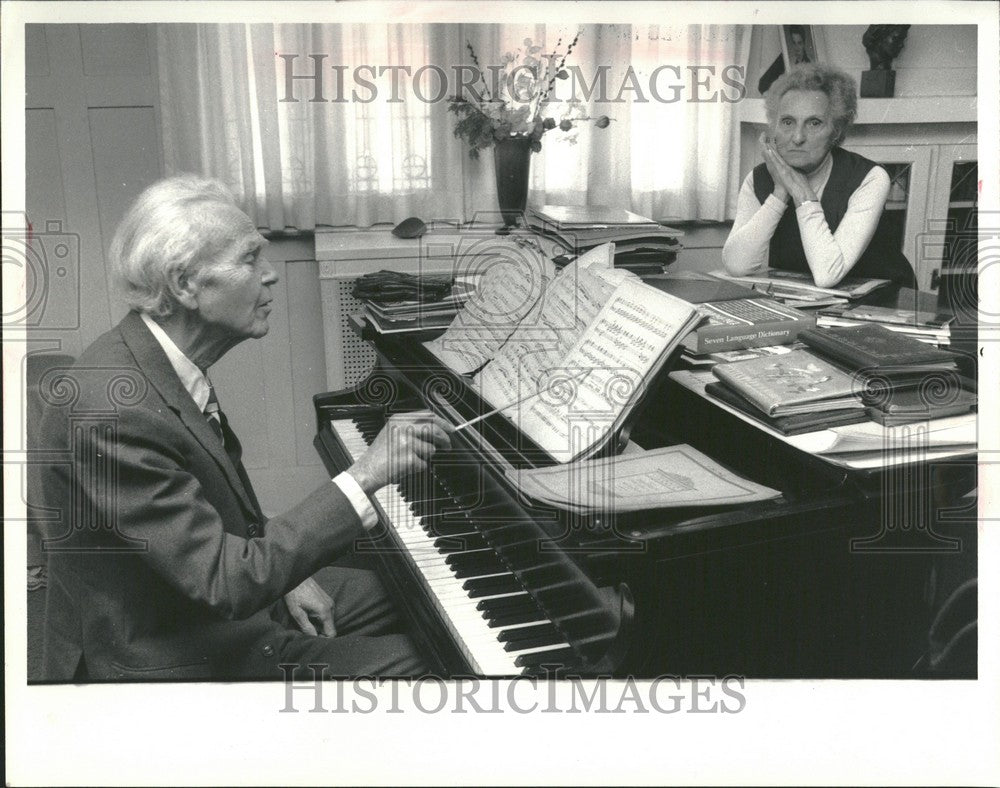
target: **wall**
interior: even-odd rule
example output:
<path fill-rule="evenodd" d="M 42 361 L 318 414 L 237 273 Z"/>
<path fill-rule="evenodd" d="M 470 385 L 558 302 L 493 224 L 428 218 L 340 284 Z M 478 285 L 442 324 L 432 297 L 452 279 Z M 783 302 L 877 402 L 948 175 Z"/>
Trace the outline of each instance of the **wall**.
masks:
<path fill-rule="evenodd" d="M 895 97 L 902 98 L 924 96 L 976 96 L 977 35 L 976 26 L 914 25 L 909 30 L 905 45 L 899 57 L 892 62 L 895 73 Z M 870 62 L 860 41 L 868 25 L 830 26 L 822 29 L 826 41 L 827 61 L 850 72 L 860 82 L 861 72 L 870 68 Z"/>
<path fill-rule="evenodd" d="M 126 308 L 117 298 L 104 259 L 116 225 L 132 200 L 163 173 L 154 31 L 150 25 L 27 25 L 26 30 L 26 109 L 27 217 L 37 249 L 49 263 L 44 325 L 30 335 L 30 351 L 57 349 L 75 356 L 124 315 Z M 276 513 L 288 508 L 327 477 L 311 444 L 315 429 L 311 395 L 324 390 L 326 377 L 315 258 L 310 240 L 275 240 L 267 251 L 280 277 L 269 335 L 260 341 L 243 343 L 210 371 L 227 414 L 244 445 L 247 468 L 266 513 Z M 78 251 L 68 266 L 56 265 L 56 252 L 67 237 Z"/>
<path fill-rule="evenodd" d="M 59 280 L 52 275 L 52 300 L 46 307 L 57 320 L 45 321 L 55 329 L 37 333 L 35 338 L 52 340 L 64 351 L 76 356 L 125 312 L 113 300 L 103 259 L 115 227 L 129 202 L 162 172 L 155 62 L 151 48 L 152 33 L 148 25 L 26 25 L 26 192 L 28 221 L 51 259 L 56 233 L 68 233 L 79 247 L 79 259 L 72 261 L 73 270 Z"/>
<path fill-rule="evenodd" d="M 915 25 L 910 27 L 905 45 L 899 57 L 892 63 L 896 72 L 895 97 L 942 96 L 976 95 L 977 41 L 977 28 L 971 25 Z M 860 82 L 860 73 L 871 66 L 861 40 L 868 24 L 861 25 L 811 26 L 824 61 L 844 69 Z M 759 77 L 781 51 L 778 25 L 756 25 L 753 30 L 748 64 L 747 81 L 750 98 L 761 97 L 756 88 Z"/>

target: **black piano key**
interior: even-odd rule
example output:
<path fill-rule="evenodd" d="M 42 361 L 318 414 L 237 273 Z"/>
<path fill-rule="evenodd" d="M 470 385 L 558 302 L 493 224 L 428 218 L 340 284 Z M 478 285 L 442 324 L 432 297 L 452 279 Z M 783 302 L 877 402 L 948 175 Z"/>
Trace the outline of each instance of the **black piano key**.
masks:
<path fill-rule="evenodd" d="M 529 668 L 538 667 L 544 664 L 562 665 L 573 662 L 576 658 L 575 653 L 572 648 L 566 648 L 550 650 L 520 655 L 515 658 L 515 666 Z"/>
<path fill-rule="evenodd" d="M 564 636 L 553 628 L 552 632 L 538 635 L 532 638 L 527 638 L 521 641 L 504 643 L 504 651 L 513 652 L 546 646 L 555 645 L 565 641 Z"/>
<path fill-rule="evenodd" d="M 439 498 L 429 497 L 418 500 L 411 500 L 404 497 L 408 503 L 411 511 L 416 515 L 421 517 L 430 516 L 439 516 L 446 510 L 454 511 L 461 507 L 456 507 L 451 498 L 443 496 Z"/>
<path fill-rule="evenodd" d="M 362 436 L 369 445 L 373 442 L 375 438 L 384 426 L 384 420 L 380 416 L 371 416 L 367 415 L 352 419 L 355 425 Z"/>
<path fill-rule="evenodd" d="M 505 643 L 515 643 L 534 638 L 545 636 L 560 638 L 551 642 L 556 643 L 560 642 L 563 638 L 553 624 L 547 622 L 541 624 L 510 629 L 502 630 L 497 636 L 498 642 Z"/>
<path fill-rule="evenodd" d="M 509 574 L 501 577 L 490 577 L 467 580 L 463 583 L 463 589 L 468 592 L 468 596 L 472 598 L 521 591 L 522 587 L 513 574 Z"/>
<path fill-rule="evenodd" d="M 519 624 L 525 624 L 545 620 L 545 616 L 535 606 L 533 608 L 519 611 L 501 612 L 491 616 L 485 613 L 484 614 L 490 628 L 497 628 Z"/>
<path fill-rule="evenodd" d="M 561 565 L 546 558 L 546 563 L 532 564 L 525 565 L 512 556 L 509 560 L 515 566 L 519 568 L 522 581 L 528 584 L 532 587 L 550 584 L 557 581 L 564 570 Z"/>
<path fill-rule="evenodd" d="M 460 510 L 450 507 L 445 507 L 422 513 L 418 515 L 425 522 L 429 524 L 438 522 L 451 523 L 458 522 L 473 523 L 474 520 L 467 511 Z"/>
<path fill-rule="evenodd" d="M 464 519 L 451 521 L 441 520 L 440 519 L 430 522 L 422 520 L 422 526 L 424 530 L 428 535 L 436 537 L 446 537 L 460 535 L 475 530 L 475 526 L 469 521 Z"/>
<path fill-rule="evenodd" d="M 444 553 L 460 552 L 469 550 L 486 548 L 488 545 L 485 539 L 480 533 L 474 531 L 460 536 L 440 537 L 436 539 L 433 544 L 438 551 Z"/>
<path fill-rule="evenodd" d="M 467 578 L 495 575 L 504 572 L 505 568 L 498 563 L 496 564 L 471 564 L 458 566 L 450 565 L 449 568 L 457 579 L 463 580 Z"/>
<path fill-rule="evenodd" d="M 414 491 L 412 500 L 404 494 L 408 502 L 412 504 L 432 508 L 436 511 L 448 510 L 453 511 L 474 511 L 479 497 L 474 494 L 457 494 L 451 493 L 438 485 L 433 495 L 420 496 Z"/>
<path fill-rule="evenodd" d="M 490 550 L 477 550 L 463 553 L 452 553 L 446 557 L 446 563 L 456 569 L 461 569 L 473 567 L 494 568 L 502 572 L 505 568 L 494 552 Z"/>
<path fill-rule="evenodd" d="M 481 600 L 476 605 L 477 610 L 484 611 L 484 617 L 490 617 L 494 614 L 522 611 L 530 611 L 538 608 L 531 596 L 525 593 L 515 595 Z"/>
<path fill-rule="evenodd" d="M 459 569 L 452 566 L 452 572 L 457 579 L 463 580 L 469 578 L 476 578 L 482 576 L 498 574 L 506 570 L 502 567 L 491 567 L 471 566 Z"/>

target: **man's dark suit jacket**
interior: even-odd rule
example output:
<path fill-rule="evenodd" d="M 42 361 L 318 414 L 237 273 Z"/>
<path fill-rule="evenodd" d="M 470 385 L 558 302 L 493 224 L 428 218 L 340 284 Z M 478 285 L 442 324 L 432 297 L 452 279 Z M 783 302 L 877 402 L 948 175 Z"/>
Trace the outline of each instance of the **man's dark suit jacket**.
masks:
<path fill-rule="evenodd" d="M 46 620 L 45 679 L 72 680 L 84 658 L 87 679 L 102 680 L 245 678 L 282 678 L 277 662 L 289 639 L 306 636 L 285 628 L 278 619 L 288 620 L 282 595 L 348 549 L 363 532 L 356 511 L 334 483 L 326 483 L 289 512 L 264 523 L 223 446 L 183 386 L 162 349 L 137 313 L 131 313 L 89 347 L 67 374 L 51 378 L 44 393 L 51 406 L 41 429 L 43 445 L 61 450 L 61 458 L 45 469 L 45 504 L 58 511 L 62 521 L 49 532 L 62 535 L 49 545 L 50 579 Z"/>

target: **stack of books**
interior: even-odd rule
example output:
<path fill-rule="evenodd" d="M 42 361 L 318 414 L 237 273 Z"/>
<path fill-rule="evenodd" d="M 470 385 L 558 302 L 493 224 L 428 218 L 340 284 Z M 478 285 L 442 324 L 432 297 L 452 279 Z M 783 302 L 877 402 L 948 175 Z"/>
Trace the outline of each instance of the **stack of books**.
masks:
<path fill-rule="evenodd" d="M 579 255 L 604 243 L 613 242 L 615 246 L 615 266 L 629 269 L 638 274 L 661 273 L 666 265 L 672 263 L 681 247 L 678 239 L 683 233 L 626 210 L 601 206 L 569 206 L 543 205 L 529 207 L 526 213 L 527 225 L 535 232 L 555 240 L 568 252 Z"/>
<path fill-rule="evenodd" d="M 855 277 L 845 277 L 835 288 L 822 288 L 814 284 L 811 274 L 771 268 L 762 274 L 746 276 L 733 276 L 723 271 L 713 271 L 714 275 L 752 288 L 763 294 L 800 308 L 816 308 L 845 304 L 849 301 L 861 298 L 881 287 L 890 284 L 890 280 Z"/>
<path fill-rule="evenodd" d="M 372 327 L 381 334 L 416 332 L 448 327 L 475 290 L 471 285 L 457 281 L 453 286 L 450 294 L 437 301 L 415 300 L 406 300 L 387 302 L 381 302 L 373 300 L 362 300 L 364 316 Z"/>
<path fill-rule="evenodd" d="M 816 326 L 815 316 L 761 295 L 753 290 L 709 275 L 689 272 L 679 274 L 642 277 L 646 283 L 695 305 L 702 317 L 702 323 L 683 340 L 685 360 L 696 366 L 704 365 L 705 357 L 729 351 L 739 351 L 760 347 L 772 348 L 793 343 L 801 331 Z"/>
<path fill-rule="evenodd" d="M 705 389 L 707 393 L 785 435 L 790 435 L 868 420 L 857 384 L 852 376 L 806 349 L 796 349 L 784 354 L 716 365 L 712 369 L 717 381 L 708 384 Z"/>
<path fill-rule="evenodd" d="M 870 418 L 884 425 L 906 424 L 968 413 L 976 407 L 975 381 L 962 375 L 957 354 L 924 344 L 876 323 L 857 326 L 803 331 L 799 338 L 824 359 L 837 365 L 854 378 Z"/>
<path fill-rule="evenodd" d="M 875 306 L 855 305 L 847 307 L 823 309 L 819 310 L 816 324 L 820 327 L 847 327 L 871 324 L 878 324 L 891 331 L 907 335 L 918 341 L 940 347 L 950 347 L 951 339 L 950 324 L 955 321 L 953 316 L 939 313 Z"/>

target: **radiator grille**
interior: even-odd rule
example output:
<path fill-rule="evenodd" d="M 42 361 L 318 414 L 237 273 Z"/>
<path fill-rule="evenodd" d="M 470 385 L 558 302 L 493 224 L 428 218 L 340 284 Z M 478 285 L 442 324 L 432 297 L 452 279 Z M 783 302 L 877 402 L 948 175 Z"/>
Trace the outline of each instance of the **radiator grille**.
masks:
<path fill-rule="evenodd" d="M 356 279 L 338 281 L 339 309 L 338 318 L 341 332 L 343 352 L 343 370 L 345 387 L 351 387 L 367 376 L 374 366 L 376 357 L 375 353 L 371 346 L 360 338 L 349 322 L 350 316 L 361 311 L 361 302 L 351 294 Z"/>

